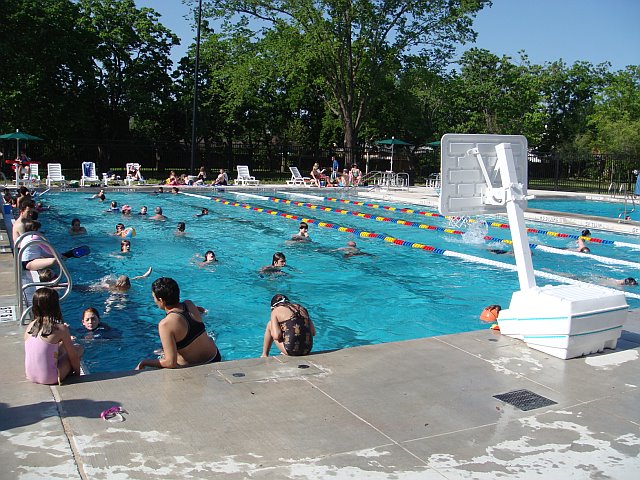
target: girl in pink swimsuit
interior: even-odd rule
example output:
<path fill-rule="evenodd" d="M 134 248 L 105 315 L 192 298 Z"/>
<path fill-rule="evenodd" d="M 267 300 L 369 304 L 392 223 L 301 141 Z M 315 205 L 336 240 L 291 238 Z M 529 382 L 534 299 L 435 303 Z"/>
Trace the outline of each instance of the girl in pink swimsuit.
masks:
<path fill-rule="evenodd" d="M 25 347 L 25 370 L 27 378 L 35 383 L 44 384 L 58 384 L 71 373 L 80 374 L 80 361 L 83 351 L 81 346 L 73 344 L 67 325 L 63 323 L 59 302 L 59 296 L 56 290 L 46 287 L 38 289 L 34 294 L 32 311 L 34 318 L 27 328 L 24 335 Z"/>

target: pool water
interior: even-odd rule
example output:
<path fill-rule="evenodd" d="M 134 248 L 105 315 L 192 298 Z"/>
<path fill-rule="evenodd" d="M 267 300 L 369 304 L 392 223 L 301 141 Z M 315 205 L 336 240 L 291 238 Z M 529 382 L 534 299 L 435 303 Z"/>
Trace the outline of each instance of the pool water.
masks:
<path fill-rule="evenodd" d="M 477 317 L 488 303 L 507 306 L 513 292 L 519 288 L 516 273 L 415 248 L 310 224 L 311 243 L 288 242 L 291 235 L 297 233 L 298 220 L 266 212 L 271 209 L 363 231 L 373 232 L 446 250 L 513 264 L 513 255 L 493 255 L 487 248 L 505 248 L 500 244 L 481 241 L 482 233 L 462 236 L 312 208 L 268 201 L 267 197 L 289 198 L 274 191 L 264 193 L 265 199 L 235 196 L 229 192 L 214 195 L 220 201 L 183 195 L 109 192 L 105 203 L 87 199 L 86 192 L 47 193 L 43 198 L 52 208 L 41 215 L 44 233 L 61 252 L 83 243 L 92 247 L 90 256 L 66 261 L 75 283 L 87 287 L 107 275 L 141 275 L 151 265 L 154 273 L 148 278 L 135 280 L 128 294 L 111 294 L 105 291 L 74 291 L 62 305 L 65 318 L 85 347 L 85 362 L 91 372 L 133 369 L 141 358 L 154 356 L 153 351 L 160 347 L 156 324 L 165 315 L 152 302 L 150 287 L 153 280 L 161 276 L 174 277 L 181 287 L 182 299 L 189 299 L 209 310 L 204 322 L 226 361 L 260 356 L 265 327 L 270 315 L 269 301 L 274 294 L 282 292 L 308 309 L 317 329 L 313 351 L 317 351 L 448 334 L 487 328 Z M 603 265 L 588 259 L 534 252 L 534 268 L 576 276 L 586 281 L 607 277 L 622 278 L 635 275 L 626 267 Z M 320 206 L 450 228 L 447 220 L 314 200 L 304 200 Z M 81 310 L 90 306 L 98 308 L 104 322 L 122 332 L 121 339 L 87 339 L 81 324 Z M 136 215 L 128 216 L 104 212 L 111 200 L 131 205 L 135 214 L 141 205 L 162 207 L 169 221 L 157 223 Z M 136 230 L 130 255 L 118 255 L 120 239 L 111 235 L 119 221 Z M 258 269 L 269 264 L 274 251 L 282 251 L 288 257 L 284 275 L 260 276 Z M 530 242 L 562 247 L 573 246 L 575 241 L 542 235 L 530 235 Z M 634 261 L 634 250 L 599 245 L 594 250 Z M 345 258 L 339 249 L 351 239 L 370 255 Z M 89 235 L 70 237 L 67 230 L 73 217 L 80 218 Z M 213 267 L 199 267 L 204 251 L 213 249 L 219 262 Z M 509 239 L 509 230 L 491 228 L 488 234 Z M 177 222 L 186 222 L 186 236 L 175 235 Z M 636 242 L 622 235 L 602 234 L 603 238 Z M 263 210 L 258 211 L 231 204 L 236 201 Z M 210 210 L 208 216 L 194 217 L 204 206 Z M 541 279 L 539 285 L 554 283 Z M 630 306 L 639 302 L 629 298 Z"/>
<path fill-rule="evenodd" d="M 624 218 L 628 215 L 631 220 L 640 220 L 640 209 L 636 209 L 635 202 L 627 202 L 627 204 L 616 202 L 597 201 L 591 200 L 561 199 L 534 199 L 528 201 L 528 207 L 531 208 L 556 211 L 579 214 L 612 218 Z"/>

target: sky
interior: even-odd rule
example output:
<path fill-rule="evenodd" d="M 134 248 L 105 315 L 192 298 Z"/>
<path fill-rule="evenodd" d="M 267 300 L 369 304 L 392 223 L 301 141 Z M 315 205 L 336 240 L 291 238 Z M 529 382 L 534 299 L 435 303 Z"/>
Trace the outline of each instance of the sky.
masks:
<path fill-rule="evenodd" d="M 577 61 L 586 61 L 597 64 L 607 61 L 611 63 L 613 71 L 623 69 L 628 65 L 640 65 L 640 0 L 493 0 L 493 6 L 479 12 L 474 22 L 474 29 L 478 34 L 476 43 L 466 45 L 459 50 L 460 54 L 470 47 L 483 48 L 498 56 L 507 55 L 515 61 L 519 58 L 519 51 L 524 50 L 533 64 L 542 64 L 560 59 L 570 65 Z M 185 53 L 189 44 L 194 41 L 195 33 L 191 26 L 189 7 L 180 0 L 135 0 L 138 7 L 151 7 L 161 15 L 160 21 L 181 38 L 181 45 L 173 48 L 172 57 L 175 64 Z"/>

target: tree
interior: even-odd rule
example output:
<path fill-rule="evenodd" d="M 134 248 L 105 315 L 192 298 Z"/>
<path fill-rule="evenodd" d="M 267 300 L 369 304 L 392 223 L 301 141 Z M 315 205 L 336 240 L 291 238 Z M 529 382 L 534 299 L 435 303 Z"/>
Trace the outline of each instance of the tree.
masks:
<path fill-rule="evenodd" d="M 297 0 L 209 0 L 210 11 L 214 16 L 231 20 L 238 16 L 249 17 L 263 34 L 278 28 L 285 32 L 285 26 L 298 33 L 303 43 L 294 61 L 315 65 L 324 91 L 326 105 L 342 121 L 344 146 L 350 148 L 356 146 L 359 131 L 369 114 L 370 102 L 377 93 L 375 88 L 378 81 L 390 73 L 395 66 L 402 63 L 403 55 L 414 49 L 437 65 L 452 56 L 456 43 L 474 39 L 475 35 L 471 28 L 472 19 L 476 12 L 491 2 L 484 0 Z"/>
<path fill-rule="evenodd" d="M 0 33 L 0 123 L 3 131 L 17 128 L 52 139 L 67 138 L 72 135 L 83 135 L 86 126 L 90 122 L 92 97 L 89 92 L 93 79 L 91 60 L 93 49 L 91 34 L 78 27 L 80 12 L 78 5 L 68 0 L 8 0 L 2 3 L 2 25 Z"/>
<path fill-rule="evenodd" d="M 543 96 L 542 100 L 545 112 L 545 130 L 539 150 L 548 152 L 556 150 L 572 149 L 576 140 L 581 136 L 589 132 L 587 117 L 593 113 L 595 102 L 595 97 L 605 83 L 609 64 L 605 63 L 595 66 L 588 62 L 576 62 L 571 67 L 567 67 L 564 61 L 560 60 L 544 65 L 541 72 L 542 92 Z"/>
<path fill-rule="evenodd" d="M 137 9 L 134 0 L 80 0 L 82 27 L 94 35 L 95 52 L 92 58 L 95 77 L 94 105 L 96 119 L 94 137 L 106 140 L 122 140 L 131 137 L 131 128 L 136 128 L 153 137 L 155 132 L 161 132 L 157 120 L 170 105 L 172 84 L 170 70 L 172 63 L 169 56 L 172 45 L 179 43 L 178 38 L 161 24 L 155 11 L 148 8 Z"/>
<path fill-rule="evenodd" d="M 630 66 L 623 70 L 612 74 L 608 84 L 595 99 L 594 111 L 588 118 L 588 124 L 596 130 L 592 147 L 602 152 L 613 153 L 620 153 L 635 156 L 640 155 L 640 66 Z"/>

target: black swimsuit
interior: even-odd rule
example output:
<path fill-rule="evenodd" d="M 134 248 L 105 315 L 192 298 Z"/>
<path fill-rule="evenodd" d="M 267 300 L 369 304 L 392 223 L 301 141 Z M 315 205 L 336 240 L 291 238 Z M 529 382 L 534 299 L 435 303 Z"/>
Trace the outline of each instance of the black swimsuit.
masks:
<path fill-rule="evenodd" d="M 185 337 L 180 341 L 176 343 L 176 347 L 178 351 L 185 348 L 189 345 L 198 337 L 205 331 L 205 327 L 204 323 L 198 321 L 193 318 L 186 305 L 182 303 L 183 311 L 179 312 L 171 312 L 177 314 L 181 316 L 186 320 L 188 329 Z"/>

